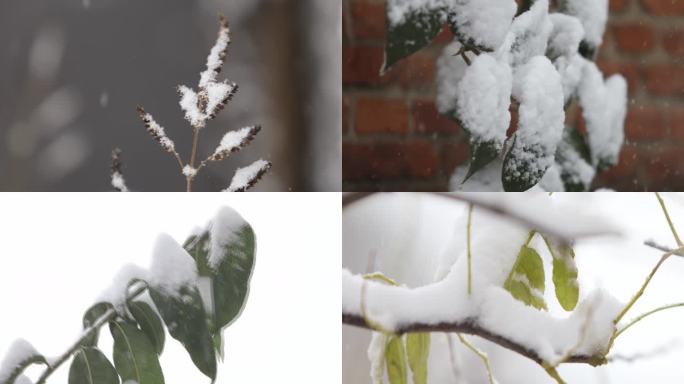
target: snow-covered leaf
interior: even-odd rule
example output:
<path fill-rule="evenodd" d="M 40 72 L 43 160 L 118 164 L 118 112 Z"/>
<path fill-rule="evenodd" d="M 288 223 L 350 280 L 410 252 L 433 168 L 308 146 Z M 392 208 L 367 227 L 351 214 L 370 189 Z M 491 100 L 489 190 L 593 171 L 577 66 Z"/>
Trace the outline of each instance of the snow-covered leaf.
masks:
<path fill-rule="evenodd" d="M 29 342 L 23 339 L 16 339 L 11 345 L 0 366 L 0 384 L 13 384 L 21 375 L 26 368 L 31 365 L 40 363 L 48 365 L 48 363 L 44 356 L 37 351 Z"/>
<path fill-rule="evenodd" d="M 464 45 L 487 51 L 493 51 L 503 43 L 517 9 L 516 1 L 512 0 L 455 0 L 449 2 L 449 10 L 448 19 L 451 30 Z"/>
<path fill-rule="evenodd" d="M 582 24 L 585 32 L 584 40 L 582 44 L 583 56 L 588 57 L 592 57 L 597 48 L 601 45 L 608 15 L 608 0 L 560 0 L 559 7 L 561 12 L 578 18 Z"/>
<path fill-rule="evenodd" d="M 531 8 L 514 19 L 510 32 L 510 56 L 510 61 L 513 66 L 517 66 L 525 64 L 533 57 L 545 54 L 547 47 L 548 39 L 553 27 L 548 14 L 549 0 L 538 0 L 533 4 Z"/>
<path fill-rule="evenodd" d="M 401 8 L 406 2 L 405 0 L 389 0 L 386 5 L 387 21 L 387 29 L 385 49 L 385 60 L 381 72 L 383 72 L 403 58 L 408 56 L 419 50 L 430 43 L 434 37 L 438 34 L 445 21 L 444 16 L 444 8 L 440 3 L 434 6 L 427 4 L 423 7 L 419 7 L 408 10 L 399 17 L 396 16 L 397 8 Z"/>
<path fill-rule="evenodd" d="M 526 191 L 538 183 L 546 171 L 553 163 L 558 143 L 561 138 L 565 119 L 563 91 L 559 74 L 548 59 L 543 56 L 536 56 L 527 63 L 516 70 L 514 78 L 513 96 L 520 104 L 518 111 L 518 128 L 515 134 L 512 146 L 505 156 L 502 175 L 503 186 L 506 191 Z"/>
<path fill-rule="evenodd" d="M 124 382 L 130 380 L 139 384 L 164 384 L 164 379 L 158 357 L 154 347 L 146 335 L 133 324 L 125 321 L 113 321 L 109 323 L 111 333 L 114 341 L 113 350 L 113 358 L 116 369 L 118 373 Z"/>
<path fill-rule="evenodd" d="M 576 17 L 567 15 L 560 13 L 551 13 L 549 18 L 553 26 L 549 39 L 546 54 L 551 60 L 555 60 L 556 58 L 561 56 L 570 57 L 577 54 L 581 42 L 584 37 L 584 29 L 580 21 Z"/>
<path fill-rule="evenodd" d="M 428 370 L 428 360 L 430 348 L 430 333 L 411 333 L 406 335 L 406 347 L 408 364 L 412 372 L 413 384 L 427 384 Z"/>
<path fill-rule="evenodd" d="M 101 317 L 108 311 L 113 308 L 113 304 L 105 302 L 101 302 L 97 303 L 88 309 L 85 313 L 82 321 L 84 329 L 90 328 Z M 98 343 L 99 329 L 95 329 L 88 337 L 84 339 L 82 345 L 87 346 L 94 346 Z"/>
<path fill-rule="evenodd" d="M 584 137 L 574 128 L 568 128 L 564 130 L 563 137 L 557 148 L 556 157 L 556 163 L 560 172 L 560 177 L 564 186 L 564 191 L 571 192 L 579 192 L 588 190 L 596 173 L 595 169 L 591 165 L 589 151 Z"/>
<path fill-rule="evenodd" d="M 170 335 L 184 346 L 196 367 L 203 373 L 214 381 L 216 377 L 216 356 L 210 332 L 207 323 L 206 314 L 200 294 L 196 287 L 187 285 L 180 288 L 177 295 L 169 295 L 163 291 L 150 286 L 149 293 L 166 325 Z"/>
<path fill-rule="evenodd" d="M 205 229 L 186 240 L 183 246 L 195 260 L 200 276 L 211 277 L 211 293 L 213 308 L 213 313 L 211 333 L 219 333 L 222 328 L 228 325 L 238 317 L 245 304 L 249 289 L 249 284 L 253 270 L 256 250 L 255 234 L 250 225 L 237 212 L 230 208 L 224 206 Z"/>
<path fill-rule="evenodd" d="M 77 352 L 72 361 L 69 372 L 68 383 L 71 384 L 120 384 L 119 376 L 112 364 L 108 359 L 99 349 L 91 347 L 83 347 Z"/>
<path fill-rule="evenodd" d="M 390 384 L 407 384 L 407 378 L 406 353 L 401 337 L 393 335 L 389 337 L 385 352 L 385 359 L 387 372 Z"/>
<path fill-rule="evenodd" d="M 150 339 L 158 354 L 161 354 L 163 350 L 165 342 L 165 333 L 160 319 L 156 312 L 146 303 L 142 301 L 133 301 L 128 306 L 129 311 L 141 329 Z"/>
<path fill-rule="evenodd" d="M 556 296 L 561 306 L 567 311 L 572 311 L 577 304 L 579 296 L 579 286 L 577 280 L 578 273 L 574 258 L 575 256 L 573 248 L 570 244 L 558 242 L 547 236 L 543 236 L 545 242 L 553 258 L 553 267 L 552 278 L 555 288 Z"/>
<path fill-rule="evenodd" d="M 467 172 L 465 178 L 460 182 L 464 183 L 477 172 L 485 167 L 498 157 L 501 150 L 501 146 L 494 142 L 471 142 L 470 151 L 470 160 Z"/>
<path fill-rule="evenodd" d="M 542 260 L 538 253 L 533 249 L 527 246 L 521 247 L 516 261 L 507 279 L 504 284 L 504 288 L 511 293 L 513 297 L 527 305 L 540 309 L 546 309 L 543 295 L 545 290 L 544 269 Z"/>
<path fill-rule="evenodd" d="M 206 61 L 206 70 L 200 74 L 199 88 L 206 88 L 208 84 L 216 81 L 216 75 L 220 72 L 226 58 L 228 46 L 231 42 L 230 35 L 230 30 L 226 18 L 222 15 L 220 15 L 219 20 L 220 27 L 216 41 L 209 54 Z"/>

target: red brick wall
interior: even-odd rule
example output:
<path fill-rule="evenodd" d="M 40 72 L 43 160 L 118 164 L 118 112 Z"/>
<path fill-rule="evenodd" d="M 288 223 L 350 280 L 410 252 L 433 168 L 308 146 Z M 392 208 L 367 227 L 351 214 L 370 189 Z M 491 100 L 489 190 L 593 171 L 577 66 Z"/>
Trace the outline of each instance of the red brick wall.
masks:
<path fill-rule="evenodd" d="M 457 165 L 467 162 L 469 155 L 467 139 L 460 126 L 437 114 L 434 103 L 435 87 L 434 80 L 436 59 L 453 36 L 446 29 L 427 47 L 398 64 L 382 77 L 378 74 L 382 64 L 385 29 L 384 0 L 343 0 L 343 186 L 345 190 L 446 190 L 449 177 Z M 629 111 L 625 126 L 626 138 L 619 165 L 598 177 L 593 187 L 606 187 L 618 190 L 684 190 L 684 0 L 611 0 L 609 22 L 597 62 L 606 76 L 619 71 L 629 82 Z M 568 120 L 576 118 L 578 111 L 568 110 Z"/>

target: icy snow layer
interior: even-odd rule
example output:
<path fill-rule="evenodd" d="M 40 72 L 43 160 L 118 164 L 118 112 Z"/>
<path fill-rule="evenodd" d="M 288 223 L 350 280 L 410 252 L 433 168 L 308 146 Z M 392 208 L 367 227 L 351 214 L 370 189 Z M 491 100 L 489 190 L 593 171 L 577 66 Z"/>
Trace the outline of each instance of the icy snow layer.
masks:
<path fill-rule="evenodd" d="M 222 207 L 210 224 L 210 233 L 211 243 L 208 258 L 208 263 L 212 268 L 216 268 L 221 262 L 225 256 L 225 248 L 239 239 L 239 231 L 248 224 L 237 211 L 229 207 Z"/>
<path fill-rule="evenodd" d="M 452 29 L 456 29 L 458 35 L 468 43 L 491 50 L 498 48 L 503 42 L 508 32 L 517 9 L 515 0 L 452 0 L 449 9 L 449 19 Z"/>
<path fill-rule="evenodd" d="M 452 1 L 450 0 L 388 0 L 387 5 L 387 14 L 388 20 L 391 25 L 397 25 L 405 23 L 407 18 L 412 14 L 419 13 L 425 13 L 447 8 Z"/>
<path fill-rule="evenodd" d="M 362 285 L 366 283 L 365 314 L 370 320 L 389 330 L 398 329 L 412 323 L 429 324 L 472 321 L 486 329 L 503 336 L 537 352 L 543 360 L 553 362 L 579 343 L 582 328 L 586 326 L 586 336 L 574 352 L 579 353 L 594 354 L 605 346 L 612 332 L 612 322 L 621 307 L 618 302 L 603 291 L 597 291 L 585 298 L 569 318 L 557 318 L 515 300 L 502 286 L 516 259 L 519 250 L 528 235 L 528 229 L 475 208 L 473 214 L 471 246 L 473 256 L 472 273 L 473 294 L 469 296 L 467 292 L 467 258 L 462 255 L 466 251 L 460 248 L 461 255 L 443 280 L 420 288 L 393 287 L 371 281 L 364 281 L 361 276 L 354 276 L 347 270 L 342 270 L 343 313 L 361 315 L 361 303 Z"/>
<path fill-rule="evenodd" d="M 437 85 L 436 105 L 439 112 L 446 115 L 453 116 L 456 110 L 456 105 L 458 86 L 468 66 L 460 56 L 454 56 L 462 45 L 456 40 L 445 47 L 437 61 L 437 77 L 436 81 Z"/>
<path fill-rule="evenodd" d="M 512 174 L 521 179 L 532 178 L 539 174 L 543 174 L 553 163 L 557 145 L 561 138 L 565 119 L 563 91 L 560 76 L 548 59 L 542 55 L 533 58 L 526 64 L 516 70 L 513 88 L 513 97 L 520 102 L 518 113 L 518 129 L 515 134 L 515 140 L 511 152 L 511 160 L 505 164 L 504 174 Z"/>
<path fill-rule="evenodd" d="M 157 239 L 153 253 L 153 257 L 149 274 L 149 283 L 156 288 L 160 289 L 170 296 L 178 295 L 179 291 L 183 286 L 192 285 L 197 279 L 197 271 L 194 259 L 187 252 L 177 241 L 167 234 L 160 234 Z"/>
<path fill-rule="evenodd" d="M 262 159 L 259 159 L 250 165 L 238 169 L 231 181 L 231 185 L 223 191 L 230 192 L 239 191 L 244 190 L 250 186 L 259 175 L 260 173 L 264 172 L 271 166 L 269 162 Z"/>
<path fill-rule="evenodd" d="M 19 338 L 15 340 L 11 345 L 0 366 L 0 383 L 4 383 L 9 377 L 17 366 L 28 359 L 39 354 L 33 346 L 33 345 L 24 339 Z"/>
<path fill-rule="evenodd" d="M 571 57 L 577 53 L 581 42 L 584 37 L 584 29 L 579 20 L 575 17 L 559 13 L 552 13 L 549 17 L 553 27 L 549 40 L 547 50 L 547 55 L 552 59 L 561 56 Z"/>
<path fill-rule="evenodd" d="M 102 302 L 111 303 L 119 313 L 125 313 L 127 295 L 128 293 L 128 287 L 132 280 L 147 280 L 147 271 L 137 265 L 131 264 L 125 265 L 118 271 L 109 287 L 99 295 L 96 301 L 97 303 Z"/>
<path fill-rule="evenodd" d="M 602 74 L 593 62 L 585 61 L 582 77 L 578 90 L 579 98 L 587 128 L 588 138 L 593 165 L 608 164 L 616 164 L 618 160 L 620 149 L 624 140 L 624 132 L 623 128 L 627 104 L 627 83 L 621 75 L 613 75 L 604 84 Z"/>
<path fill-rule="evenodd" d="M 595 48 L 601 45 L 607 19 L 608 15 L 608 0 L 564 0 L 562 5 L 563 9 L 563 13 L 577 17 L 581 22 L 584 28 L 585 34 L 585 40 Z"/>
<path fill-rule="evenodd" d="M 544 55 L 547 48 L 547 42 L 553 26 L 549 18 L 548 11 L 549 4 L 547 0 L 537 0 L 529 10 L 515 18 L 512 24 L 511 29 L 507 37 L 506 44 L 510 43 L 510 61 L 513 66 L 517 66 L 525 64 L 534 56 Z"/>
<path fill-rule="evenodd" d="M 512 85 L 512 75 L 510 66 L 506 63 L 498 62 L 492 55 L 482 54 L 475 58 L 471 65 L 467 68 L 463 77 L 457 87 L 456 101 L 457 105 L 457 115 L 464 128 L 471 133 L 471 142 L 493 142 L 501 149 L 506 138 L 506 134 L 510 121 L 510 114 L 509 110 Z"/>

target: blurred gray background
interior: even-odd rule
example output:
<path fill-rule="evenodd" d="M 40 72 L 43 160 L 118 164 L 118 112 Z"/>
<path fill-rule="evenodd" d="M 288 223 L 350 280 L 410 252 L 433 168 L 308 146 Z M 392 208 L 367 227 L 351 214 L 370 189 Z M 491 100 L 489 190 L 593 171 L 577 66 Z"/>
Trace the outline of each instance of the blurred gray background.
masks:
<path fill-rule="evenodd" d="M 217 118 L 209 122 L 200 137 L 200 160 L 213 151 L 226 131 L 255 123 L 263 126 L 255 141 L 238 155 L 203 169 L 193 183 L 194 190 L 216 191 L 227 187 L 235 169 L 259 158 L 270 160 L 274 167 L 254 190 L 341 190 L 341 4 L 337 0 L 1 0 L 0 9 L 0 190 L 111 191 L 109 172 L 111 149 L 119 146 L 123 151 L 124 172 L 129 189 L 143 191 L 184 190 L 185 181 L 172 156 L 162 151 L 145 130 L 134 110 L 139 103 L 163 126 L 185 160 L 189 155 L 192 132 L 179 107 L 175 87 L 181 83 L 195 88 L 218 29 L 217 14 L 222 12 L 228 18 L 232 33 L 227 62 L 218 79 L 226 78 L 239 84 L 239 92 Z"/>

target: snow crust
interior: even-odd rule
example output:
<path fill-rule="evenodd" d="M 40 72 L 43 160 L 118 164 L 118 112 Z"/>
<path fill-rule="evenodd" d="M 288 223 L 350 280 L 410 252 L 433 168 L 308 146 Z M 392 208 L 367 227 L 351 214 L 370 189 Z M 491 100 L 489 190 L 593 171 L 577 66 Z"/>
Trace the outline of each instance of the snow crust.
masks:
<path fill-rule="evenodd" d="M 582 78 L 578 87 L 578 95 L 584 119 L 586 123 L 589 143 L 593 164 L 597 165 L 601 162 L 612 164 L 617 163 L 620 149 L 624 140 L 624 129 L 623 129 L 627 106 L 627 83 L 621 75 L 613 75 L 604 83 L 601 72 L 593 62 L 585 61 Z"/>
<path fill-rule="evenodd" d="M 258 175 L 270 167 L 270 162 L 260 159 L 245 167 L 238 169 L 233 177 L 229 186 L 223 191 L 232 192 L 248 188 Z"/>
<path fill-rule="evenodd" d="M 505 171 L 522 178 L 533 178 L 535 174 L 543 173 L 553 164 L 556 147 L 562 136 L 565 116 L 564 107 L 564 99 L 560 76 L 546 56 L 536 56 L 527 63 L 516 70 L 513 88 L 513 97 L 520 102 L 518 113 L 518 129 L 515 135 L 515 143 L 511 150 L 515 160 L 508 162 Z"/>
<path fill-rule="evenodd" d="M 174 296 L 179 294 L 179 289 L 185 286 L 194 284 L 198 275 L 194 259 L 187 252 L 177 241 L 167 234 L 159 234 L 154 248 L 152 261 L 149 273 L 149 280 L 150 284 L 164 291 L 167 295 Z"/>
<path fill-rule="evenodd" d="M 568 317 L 560 318 L 526 305 L 515 299 L 502 286 L 516 260 L 518 251 L 527 238 L 529 229 L 510 220 L 484 211 L 475 207 L 472 220 L 471 247 L 473 256 L 472 271 L 472 295 L 467 294 L 467 260 L 463 246 L 458 249 L 459 254 L 446 276 L 435 283 L 416 288 L 394 287 L 372 281 L 367 281 L 345 269 L 342 270 L 342 301 L 343 313 L 362 314 L 361 302 L 362 286 L 366 284 L 365 311 L 367 318 L 390 331 L 412 323 L 433 324 L 444 322 L 471 322 L 516 342 L 536 352 L 546 361 L 553 362 L 572 349 L 577 353 L 594 354 L 606 345 L 613 329 L 612 321 L 621 308 L 621 304 L 606 292 L 598 290 L 583 298 L 574 312 Z M 502 194 L 489 194 L 492 200 L 500 198 Z M 536 202 L 545 201 L 537 195 Z M 369 348 L 369 358 L 374 355 Z M 547 213 L 545 207 L 537 207 Z"/>
<path fill-rule="evenodd" d="M 96 301 L 97 303 L 102 302 L 111 303 L 119 313 L 125 313 L 126 304 L 126 300 L 128 292 L 128 288 L 131 281 L 137 279 L 147 281 L 148 274 L 146 270 L 134 264 L 127 264 L 121 267 L 113 279 L 109 287 L 99 295 Z"/>
<path fill-rule="evenodd" d="M 10 346 L 8 351 L 0 364 L 0 382 L 3 383 L 7 380 L 15 368 L 24 361 L 39 354 L 32 344 L 24 339 L 20 338 L 14 341 Z"/>
<path fill-rule="evenodd" d="M 517 3 L 513 0 L 452 0 L 449 15 L 449 20 L 453 27 L 457 28 L 457 33 L 476 45 L 493 50 L 499 47 L 503 42 L 511 26 L 511 24 L 517 10 Z"/>
<path fill-rule="evenodd" d="M 506 132 L 509 126 L 511 117 L 509 112 L 511 91 L 513 82 L 511 69 L 509 65 L 498 61 L 492 56 L 488 54 L 481 54 L 475 58 L 471 65 L 467 68 L 463 77 L 457 87 L 456 97 L 458 118 L 463 125 L 471 134 L 471 142 L 492 142 L 501 148 L 506 138 Z"/>
<path fill-rule="evenodd" d="M 209 225 L 210 237 L 211 241 L 208 256 L 208 263 L 210 267 L 217 268 L 221 263 L 226 254 L 225 248 L 239 239 L 239 232 L 248 224 L 238 212 L 229 207 L 223 207 L 217 214 Z"/>
<path fill-rule="evenodd" d="M 453 56 L 462 45 L 456 40 L 445 47 L 437 61 L 437 87 L 436 104 L 437 108 L 440 113 L 452 116 L 456 110 L 457 96 L 459 88 L 458 85 L 465 73 L 468 66 L 460 56 Z"/>
<path fill-rule="evenodd" d="M 563 13 L 577 17 L 583 25 L 585 33 L 585 40 L 596 48 L 601 45 L 606 23 L 608 16 L 608 0 L 564 0 Z"/>

